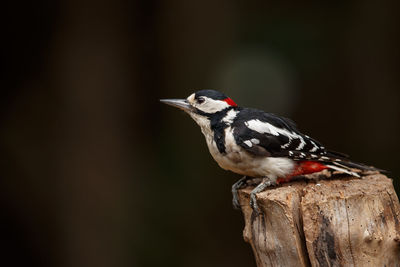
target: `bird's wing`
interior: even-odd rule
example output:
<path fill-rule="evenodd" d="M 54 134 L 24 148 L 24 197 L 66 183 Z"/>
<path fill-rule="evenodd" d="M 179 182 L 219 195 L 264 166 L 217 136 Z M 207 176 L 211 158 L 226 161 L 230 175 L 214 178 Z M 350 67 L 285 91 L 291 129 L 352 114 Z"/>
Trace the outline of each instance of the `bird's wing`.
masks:
<path fill-rule="evenodd" d="M 327 150 L 317 141 L 306 135 L 301 134 L 297 129 L 274 123 L 260 119 L 250 119 L 252 120 L 243 121 L 236 123 L 236 127 L 233 128 L 233 134 L 237 144 L 244 148 L 248 152 L 256 156 L 281 157 L 286 157 L 298 161 L 316 161 L 326 163 L 328 167 L 357 176 L 356 174 L 347 170 L 355 169 L 381 171 L 374 167 L 350 161 L 347 155 Z"/>
<path fill-rule="evenodd" d="M 316 159 L 327 154 L 326 149 L 318 142 L 308 136 L 304 135 L 299 132 L 291 125 L 286 124 L 286 121 L 281 121 L 271 122 L 271 120 L 264 120 L 262 118 L 253 119 L 237 123 L 233 133 L 237 144 L 244 148 L 250 153 L 259 156 L 288 157 L 295 160 Z"/>

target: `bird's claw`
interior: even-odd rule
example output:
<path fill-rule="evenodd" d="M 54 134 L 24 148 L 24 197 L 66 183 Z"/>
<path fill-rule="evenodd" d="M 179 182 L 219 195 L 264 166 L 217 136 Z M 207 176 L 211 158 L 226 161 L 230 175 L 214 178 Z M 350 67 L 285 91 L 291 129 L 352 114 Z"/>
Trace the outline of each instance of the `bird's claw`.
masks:
<path fill-rule="evenodd" d="M 238 194 L 236 191 L 234 194 L 233 192 L 233 197 L 232 202 L 234 209 L 238 209 L 237 210 L 241 209 L 241 206 L 238 198 Z"/>
<path fill-rule="evenodd" d="M 233 199 L 232 197 L 232 202 L 234 209 L 238 209 L 237 210 L 241 209 L 241 206 L 239 200 L 238 193 L 238 189 L 240 189 L 244 184 L 245 186 L 246 182 L 249 178 L 245 176 L 232 185 L 232 193 Z"/>
<path fill-rule="evenodd" d="M 252 192 L 250 195 L 250 205 L 253 210 L 253 211 L 257 217 L 260 213 L 261 213 L 257 203 L 256 195 L 257 194 Z"/>
<path fill-rule="evenodd" d="M 259 208 L 257 203 L 256 194 L 261 192 L 265 190 L 266 188 L 276 184 L 276 182 L 274 181 L 272 181 L 267 178 L 251 191 L 250 196 L 250 205 L 253 210 L 253 211 L 255 214 L 257 216 L 262 213 Z"/>
<path fill-rule="evenodd" d="M 251 191 L 250 196 L 250 205 L 253 210 L 254 214 L 257 216 L 262 213 L 258 206 L 256 196 L 256 194 L 261 192 L 265 190 L 268 186 L 276 185 L 276 183 L 273 179 L 273 181 L 267 178 L 264 178 L 262 182 L 255 188 Z M 246 184 L 246 183 L 249 178 L 245 176 L 232 185 L 232 196 L 233 194 L 232 203 L 234 208 L 236 209 L 240 209 L 241 207 L 239 200 L 238 193 L 238 189 L 239 189 Z"/>

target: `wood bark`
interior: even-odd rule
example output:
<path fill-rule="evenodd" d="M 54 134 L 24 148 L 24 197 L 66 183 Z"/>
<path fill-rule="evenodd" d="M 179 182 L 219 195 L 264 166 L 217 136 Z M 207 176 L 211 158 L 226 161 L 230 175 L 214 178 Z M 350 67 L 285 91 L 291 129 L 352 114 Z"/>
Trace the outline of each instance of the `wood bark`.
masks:
<path fill-rule="evenodd" d="M 284 184 L 257 194 L 257 203 L 263 213 L 257 217 L 249 205 L 249 198 L 252 187 L 247 187 L 239 191 L 240 202 L 245 219 L 244 238 L 252 247 L 258 267 L 269 266 L 400 266 L 400 205 L 392 184 L 392 180 L 381 174 L 371 174 L 361 178 L 350 178 L 319 180 L 305 180 Z"/>

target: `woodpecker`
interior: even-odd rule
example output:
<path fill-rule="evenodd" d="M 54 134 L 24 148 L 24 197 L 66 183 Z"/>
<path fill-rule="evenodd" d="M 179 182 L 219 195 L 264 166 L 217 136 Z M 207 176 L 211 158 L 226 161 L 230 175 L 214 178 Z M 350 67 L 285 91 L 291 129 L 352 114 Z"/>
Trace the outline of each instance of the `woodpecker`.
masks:
<path fill-rule="evenodd" d="M 337 171 L 360 178 L 360 171 L 380 171 L 379 169 L 351 161 L 347 155 L 326 149 L 321 143 L 307 135 L 301 133 L 297 128 L 294 122 L 289 119 L 256 109 L 240 107 L 230 98 L 223 93 L 213 90 L 199 90 L 185 99 L 160 99 L 164 103 L 178 108 L 189 114 L 195 122 L 199 125 L 204 136 L 211 155 L 221 168 L 245 176 L 232 186 L 234 208 L 241 208 L 238 199 L 237 190 L 245 185 L 249 179 L 262 178 L 262 182 L 253 189 L 250 195 L 250 204 L 257 215 L 259 211 L 256 200 L 256 194 L 265 190 L 267 187 L 290 181 L 294 177 L 319 172 L 326 170 Z"/>

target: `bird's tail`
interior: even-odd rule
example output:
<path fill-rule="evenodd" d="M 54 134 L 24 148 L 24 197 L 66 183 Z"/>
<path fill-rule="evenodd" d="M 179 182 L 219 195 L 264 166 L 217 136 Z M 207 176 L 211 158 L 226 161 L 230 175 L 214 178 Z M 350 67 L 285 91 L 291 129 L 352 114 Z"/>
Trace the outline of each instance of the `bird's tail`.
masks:
<path fill-rule="evenodd" d="M 328 168 L 342 172 L 353 176 L 360 177 L 361 172 L 366 171 L 371 171 L 386 172 L 386 171 L 376 168 L 372 166 L 368 166 L 364 164 L 360 163 L 353 162 L 345 159 L 343 159 L 339 161 L 333 161 L 325 164 Z"/>

